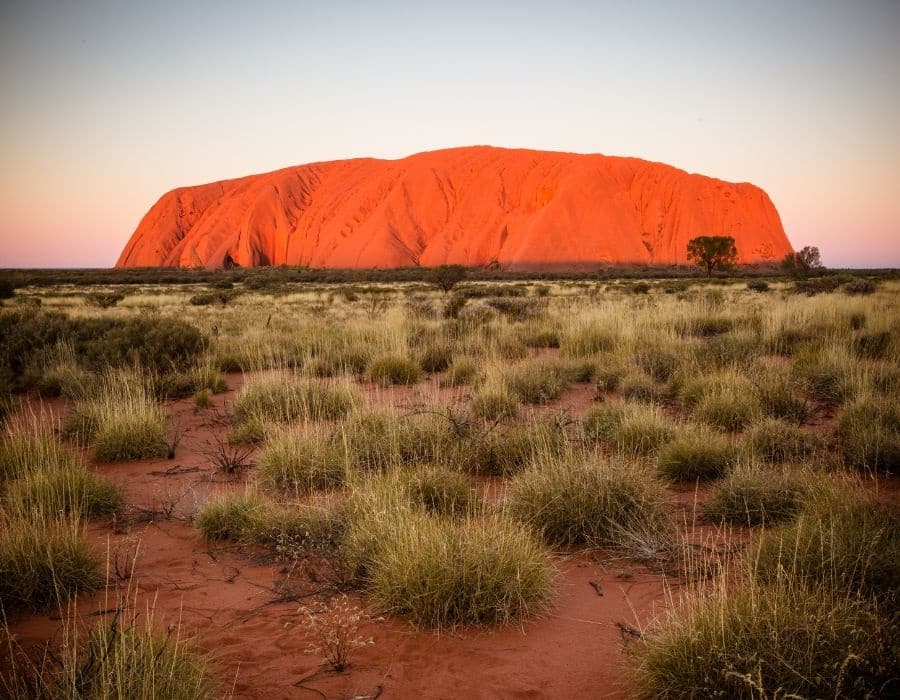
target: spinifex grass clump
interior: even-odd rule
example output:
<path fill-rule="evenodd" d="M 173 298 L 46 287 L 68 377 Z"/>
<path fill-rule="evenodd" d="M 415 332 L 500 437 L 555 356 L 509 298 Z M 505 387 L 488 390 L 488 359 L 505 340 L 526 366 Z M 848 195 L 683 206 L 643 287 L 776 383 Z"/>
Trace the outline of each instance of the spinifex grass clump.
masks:
<path fill-rule="evenodd" d="M 728 472 L 736 460 L 737 450 L 730 440 L 715 433 L 709 429 L 691 426 L 686 428 L 671 441 L 661 447 L 657 456 L 657 471 L 660 476 L 676 481 L 702 481 L 719 478 Z"/>
<path fill-rule="evenodd" d="M 328 506 L 300 505 L 280 505 L 250 489 L 243 492 L 218 495 L 209 500 L 195 516 L 195 525 L 203 537 L 210 541 L 231 540 L 246 544 L 255 544 L 273 547 L 280 553 L 292 557 L 309 548 L 334 547 L 342 529 L 341 515 L 337 510 Z"/>
<path fill-rule="evenodd" d="M 632 402 L 612 402 L 591 410 L 584 415 L 583 430 L 585 438 L 590 441 L 599 441 L 614 451 L 629 454 L 646 454 L 654 452 L 675 436 L 677 426 L 657 405 Z"/>
<path fill-rule="evenodd" d="M 791 520 L 799 510 L 808 487 L 803 477 L 767 465 L 743 464 L 734 469 L 726 478 L 714 486 L 707 500 L 701 508 L 703 516 L 710 521 L 752 526 L 762 524 L 773 524 Z"/>
<path fill-rule="evenodd" d="M 797 354 L 791 368 L 792 375 L 804 385 L 809 398 L 831 405 L 840 405 L 855 395 L 857 389 L 853 374 L 855 361 L 846 351 L 835 346 L 829 349 L 815 348 L 808 348 Z"/>
<path fill-rule="evenodd" d="M 84 633 L 77 627 L 74 609 L 66 619 L 61 649 L 52 650 L 55 663 L 50 663 L 48 657 L 36 660 L 12 640 L 9 644 L 10 673 L 0 676 L 0 694 L 16 700 L 78 698 L 84 700 L 99 700 L 109 698 L 165 698 L 173 700 L 200 700 L 215 697 L 213 681 L 208 673 L 206 659 L 186 643 L 179 628 L 170 628 L 166 635 L 154 630 L 152 610 L 140 622 L 133 613 L 121 609 Z"/>
<path fill-rule="evenodd" d="M 476 475 L 507 476 L 520 472 L 535 456 L 542 454 L 559 455 L 564 449 L 568 441 L 562 428 L 551 422 L 542 421 L 533 423 L 505 425 L 497 425 L 485 433 L 473 435 L 458 445 L 458 452 L 455 461 L 462 467 Z"/>
<path fill-rule="evenodd" d="M 122 503 L 121 496 L 110 482 L 88 471 L 81 459 L 64 447 L 48 428 L 35 421 L 31 425 L 7 427 L 0 446 L 0 506 L 25 518 L 41 513 L 93 515 L 107 514 L 118 510 Z"/>
<path fill-rule="evenodd" d="M 896 608 L 898 602 L 894 596 L 900 588 L 900 513 L 892 504 L 881 501 L 858 485 L 839 482 L 821 484 L 810 490 L 800 514 L 794 522 L 779 528 L 766 531 L 751 551 L 756 577 L 764 581 L 776 581 L 785 569 L 791 572 L 793 581 L 798 585 L 820 587 L 826 584 L 856 593 L 862 591 L 882 597 Z"/>
<path fill-rule="evenodd" d="M 247 384 L 241 391 L 235 403 L 235 418 L 238 423 L 254 421 L 283 422 L 299 419 L 315 421 L 322 420 L 331 420 L 344 417 L 362 402 L 359 391 L 350 384 L 329 385 L 313 381 L 298 381 L 285 377 L 267 377 Z"/>
<path fill-rule="evenodd" d="M 749 427 L 747 433 L 747 443 L 754 456 L 763 461 L 773 463 L 806 460 L 822 450 L 824 446 L 822 438 L 814 433 L 806 431 L 781 419 L 769 418 L 758 421 Z"/>
<path fill-rule="evenodd" d="M 0 503 L 20 511 L 27 517 L 29 513 L 39 512 L 83 515 L 87 517 L 117 512 L 122 507 L 122 498 L 112 483 L 91 473 L 82 465 L 58 468 L 43 466 L 34 470 L 10 485 L 0 499 Z"/>
<path fill-rule="evenodd" d="M 811 414 L 811 407 L 809 402 L 805 397 L 801 385 L 791 377 L 788 371 L 774 367 L 770 367 L 763 370 L 755 380 L 755 385 L 760 401 L 761 409 L 764 414 L 771 417 L 785 420 L 798 425 L 803 424 Z"/>
<path fill-rule="evenodd" d="M 77 440 L 92 444 L 95 458 L 98 462 L 114 462 L 165 456 L 168 452 L 165 411 L 157 402 L 151 389 L 137 371 L 115 371 L 105 374 L 96 395 L 77 401 L 74 406 L 65 425 L 65 432 Z"/>
<path fill-rule="evenodd" d="M 640 468 L 627 462 L 598 460 L 572 453 L 537 458 L 530 467 L 512 480 L 506 507 L 514 519 L 530 526 L 550 544 L 559 545 L 586 544 L 590 546 L 620 548 L 636 554 L 650 555 L 664 548 L 669 541 L 669 528 L 664 492 L 661 485 Z"/>
<path fill-rule="evenodd" d="M 472 398 L 472 412 L 478 418 L 488 421 L 494 421 L 506 418 L 513 418 L 517 416 L 519 408 L 518 399 L 504 387 L 486 387 L 473 393 Z"/>
<path fill-rule="evenodd" d="M 407 415 L 392 411 L 359 411 L 343 422 L 335 429 L 332 440 L 344 446 L 347 452 L 349 467 L 367 470 L 377 470 L 400 464 L 439 461 L 452 446 L 454 439 L 452 416 L 440 415 L 438 411 Z"/>
<path fill-rule="evenodd" d="M 602 352 L 612 351 L 616 343 L 616 336 L 611 329 L 590 325 L 576 330 L 568 335 L 564 336 L 560 344 L 560 356 L 568 358 L 579 358 L 590 357 Z"/>
<path fill-rule="evenodd" d="M 304 492 L 335 487 L 344 483 L 347 466 L 347 452 L 342 442 L 294 428 L 279 430 L 269 436 L 258 460 L 258 472 L 263 483 L 275 488 L 283 488 Z"/>
<path fill-rule="evenodd" d="M 82 527 L 77 518 L 60 518 L 54 514 L 14 513 L 0 509 L 0 610 L 11 611 L 23 609 L 40 610 L 59 602 L 64 602 L 79 592 L 95 590 L 100 585 L 99 562 L 88 546 L 82 534 Z"/>
<path fill-rule="evenodd" d="M 547 403 L 559 397 L 568 386 L 570 380 L 564 364 L 556 361 L 540 359 L 534 359 L 525 361 L 515 366 L 507 374 L 507 384 L 509 388 L 521 401 L 531 404 L 540 404 Z"/>
<path fill-rule="evenodd" d="M 725 370 L 698 376 L 683 383 L 678 397 L 686 407 L 692 409 L 692 416 L 699 421 L 723 430 L 738 431 L 754 420 L 760 411 L 760 405 L 754 385 L 744 376 L 733 370 Z"/>
<path fill-rule="evenodd" d="M 655 629 L 651 628 L 639 644 L 636 684 L 641 696 L 659 698 L 716 697 L 755 700 L 762 698 L 846 698 L 885 697 L 884 691 L 896 688 L 897 648 L 890 640 L 896 634 L 889 621 L 863 600 L 828 587 L 810 589 L 792 584 L 787 571 L 783 581 L 775 584 L 749 583 L 736 587 L 722 581 L 707 593 L 697 592 L 683 597 L 680 603 L 664 615 Z"/>
<path fill-rule="evenodd" d="M 442 386 L 465 386 L 474 384 L 480 375 L 480 367 L 478 363 L 474 358 L 468 357 L 456 357 L 448 367 L 446 374 L 442 381 Z"/>
<path fill-rule="evenodd" d="M 39 468 L 67 469 L 78 465 L 79 461 L 73 452 L 64 446 L 50 430 L 42 428 L 35 420 L 31 425 L 8 425 L 3 429 L 0 441 L 0 483 L 21 478 Z"/>
<path fill-rule="evenodd" d="M 449 516 L 465 514 L 475 510 L 478 500 L 473 481 L 465 474 L 438 467 L 426 468 L 409 473 L 405 481 L 407 494 L 412 503 L 423 508 L 430 513 Z"/>
<path fill-rule="evenodd" d="M 417 626 L 442 627 L 464 624 L 497 624 L 542 612 L 546 609 L 552 587 L 552 573 L 548 553 L 526 530 L 504 517 L 471 515 L 462 519 L 429 514 L 425 508 L 411 503 L 406 490 L 398 487 L 398 475 L 388 474 L 358 485 L 351 493 L 348 509 L 348 525 L 345 547 L 346 557 L 362 580 L 374 604 L 386 613 L 400 615 Z"/>
<path fill-rule="evenodd" d="M 409 385 L 418 383 L 422 377 L 422 371 L 419 365 L 409 358 L 394 354 L 378 356 L 370 362 L 367 372 L 368 379 L 379 386 L 386 387 L 393 385 Z"/>
<path fill-rule="evenodd" d="M 847 466 L 858 469 L 893 472 L 900 470 L 900 409 L 895 401 L 885 398 L 862 398 L 844 408 L 838 416 L 836 432 L 842 455 Z"/>

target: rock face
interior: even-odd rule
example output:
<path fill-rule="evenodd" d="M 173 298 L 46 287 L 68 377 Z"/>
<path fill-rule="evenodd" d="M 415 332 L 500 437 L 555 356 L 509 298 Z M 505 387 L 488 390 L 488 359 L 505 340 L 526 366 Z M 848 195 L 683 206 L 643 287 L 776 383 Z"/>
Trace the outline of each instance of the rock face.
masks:
<path fill-rule="evenodd" d="M 507 269 L 574 268 L 613 263 L 664 264 L 685 263 L 687 242 L 698 235 L 733 235 L 742 264 L 778 260 L 792 250 L 774 206 L 764 191 L 748 183 L 734 184 L 633 158 L 482 147 L 468 147 L 423 153 L 394 161 L 365 158 L 310 164 L 247 177 L 174 190 L 164 195 L 145 215 L 120 256 L 116 267 L 221 267 L 232 262 L 245 267 L 282 264 L 332 268 L 389 268 L 457 263 L 471 266 L 498 265 Z"/>

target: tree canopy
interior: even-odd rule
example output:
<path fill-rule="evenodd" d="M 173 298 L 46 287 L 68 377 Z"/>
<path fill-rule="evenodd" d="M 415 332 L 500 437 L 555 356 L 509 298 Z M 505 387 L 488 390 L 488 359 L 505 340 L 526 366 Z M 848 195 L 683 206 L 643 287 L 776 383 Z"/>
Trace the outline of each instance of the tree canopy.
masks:
<path fill-rule="evenodd" d="M 700 236 L 689 240 L 687 247 L 687 259 L 706 268 L 707 275 L 711 276 L 713 269 L 725 269 L 735 264 L 738 258 L 738 253 L 734 238 L 730 236 Z"/>
<path fill-rule="evenodd" d="M 438 287 L 446 294 L 450 291 L 467 276 L 467 271 L 465 267 L 461 265 L 440 265 L 429 270 L 426 276 L 426 281 Z"/>
<path fill-rule="evenodd" d="M 818 248 L 814 246 L 806 246 L 799 251 L 787 254 L 782 261 L 781 266 L 784 271 L 796 276 L 806 276 L 810 271 L 823 269 Z"/>

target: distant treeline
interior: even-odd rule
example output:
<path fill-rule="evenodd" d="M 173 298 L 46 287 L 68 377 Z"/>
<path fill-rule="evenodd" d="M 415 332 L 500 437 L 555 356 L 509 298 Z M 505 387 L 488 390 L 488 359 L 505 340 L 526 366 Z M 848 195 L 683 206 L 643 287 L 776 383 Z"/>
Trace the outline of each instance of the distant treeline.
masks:
<path fill-rule="evenodd" d="M 226 280 L 258 288 L 290 283 L 336 284 L 365 283 L 424 282 L 430 268 L 418 267 L 387 269 L 327 269 L 282 266 L 220 270 L 168 268 L 88 269 L 0 269 L 0 282 L 16 287 L 44 287 L 66 284 L 80 286 L 107 285 L 204 284 L 210 284 Z M 590 269 L 504 270 L 479 267 L 468 269 L 467 279 L 473 281 L 549 281 L 558 280 L 599 281 L 615 279 L 679 279 L 706 278 L 706 272 L 695 266 L 634 266 L 606 266 Z M 783 277 L 784 273 L 775 265 L 748 265 L 735 267 L 728 271 L 715 274 L 712 278 L 721 280 L 763 277 Z M 900 276 L 900 271 L 891 269 L 829 270 L 816 271 L 815 276 L 850 275 L 882 279 Z"/>

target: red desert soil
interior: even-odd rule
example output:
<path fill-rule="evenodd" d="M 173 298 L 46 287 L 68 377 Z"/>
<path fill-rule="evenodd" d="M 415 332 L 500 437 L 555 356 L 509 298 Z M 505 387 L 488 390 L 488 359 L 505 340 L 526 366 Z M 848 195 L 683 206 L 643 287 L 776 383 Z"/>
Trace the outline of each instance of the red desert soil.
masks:
<path fill-rule="evenodd" d="M 556 556 L 558 575 L 553 609 L 545 617 L 497 629 L 466 629 L 442 632 L 418 631 L 398 619 L 369 622 L 362 632 L 374 638 L 374 644 L 358 650 L 347 673 L 318 673 L 319 657 L 305 653 L 311 641 L 298 608 L 316 598 L 279 602 L 278 587 L 285 577 L 281 565 L 266 560 L 262 553 L 239 551 L 231 545 L 205 543 L 187 517 L 212 491 L 242 488 L 243 479 L 231 479 L 214 471 L 208 456 L 214 434 L 225 435 L 226 426 L 214 417 L 232 402 L 242 376 L 229 375 L 230 392 L 215 397 L 212 409 L 196 410 L 189 401 L 169 402 L 168 413 L 183 434 L 174 460 L 149 460 L 93 467 L 120 486 L 132 516 L 127 522 L 93 522 L 87 531 L 98 552 L 124 564 L 136 546 L 139 552 L 131 581 L 118 584 L 138 591 L 138 611 L 155 600 L 155 625 L 161 629 L 179 621 L 200 648 L 212 654 L 221 691 L 242 698 L 360 698 L 380 695 L 384 698 L 620 698 L 628 696 L 628 663 L 620 623 L 635 625 L 646 622 L 664 601 L 663 576 L 635 563 L 582 553 Z M 25 647 L 46 643 L 59 627 L 58 614 L 25 617 L 11 623 L 12 630 Z M 90 614 L 115 606 L 116 584 L 111 582 L 106 591 L 78 598 L 78 612 L 88 624 L 98 619 Z M 419 390 L 399 389 L 392 403 L 410 408 L 437 389 L 425 383 Z M 313 594 L 323 585 L 296 573 L 292 593 Z M 367 391 L 371 404 L 389 403 L 391 390 Z M 59 416 L 66 410 L 61 401 L 44 404 Z M 585 404 L 584 392 L 573 391 L 571 404 Z M 175 503 L 171 518 L 158 513 Z M 601 597 L 590 582 L 597 582 L 604 593 Z M 365 606 L 365 600 L 355 593 L 355 600 Z"/>
<path fill-rule="evenodd" d="M 474 146 L 422 153 L 398 160 L 364 158 L 300 165 L 269 173 L 171 190 L 147 212 L 117 261 L 117 267 L 171 266 L 219 268 L 228 260 L 245 267 L 288 264 L 324 268 L 390 268 L 458 263 L 473 266 L 497 264 L 512 269 L 571 268 L 600 263 L 684 264 L 688 240 L 699 235 L 733 235 L 742 264 L 777 260 L 792 250 L 776 210 L 766 193 L 750 183 L 731 183 L 634 158 Z"/>

